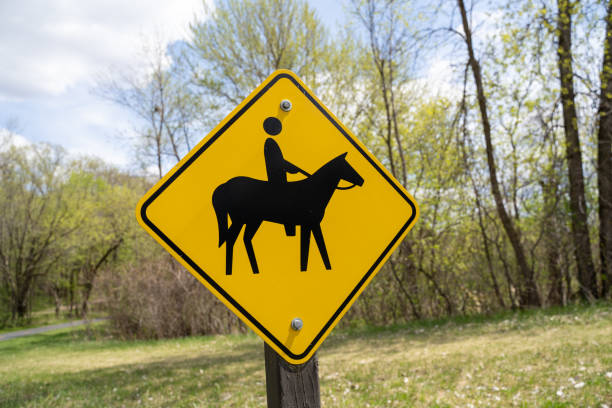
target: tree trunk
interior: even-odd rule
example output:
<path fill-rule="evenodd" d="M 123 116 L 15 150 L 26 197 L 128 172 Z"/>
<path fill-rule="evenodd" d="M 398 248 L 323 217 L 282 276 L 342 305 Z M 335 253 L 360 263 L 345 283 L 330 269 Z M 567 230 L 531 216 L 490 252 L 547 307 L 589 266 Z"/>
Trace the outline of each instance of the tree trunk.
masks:
<path fill-rule="evenodd" d="M 400 289 L 404 295 L 408 300 L 410 304 L 412 314 L 415 319 L 420 319 L 422 316 L 411 294 L 406 288 L 404 284 L 404 280 L 398 275 L 396 262 L 390 257 L 389 262 L 390 268 L 395 279 Z M 413 275 L 412 271 L 409 271 L 409 274 Z M 413 262 L 408 262 L 409 266 Z M 412 284 L 410 289 L 413 289 Z M 413 278 L 409 280 L 414 280 Z M 401 275 L 404 276 L 404 274 Z"/>
<path fill-rule="evenodd" d="M 69 311 L 68 315 L 73 317 L 73 314 L 77 315 L 75 308 L 75 301 L 76 283 L 77 279 L 76 274 L 76 270 L 72 270 L 70 273 L 70 280 L 69 307 Z"/>
<path fill-rule="evenodd" d="M 30 271 L 24 271 L 16 280 L 17 284 L 12 301 L 14 303 L 13 310 L 14 310 L 13 314 L 20 320 L 26 319 L 29 315 L 29 308 L 28 306 L 31 289 L 33 285 L 34 279 Z"/>
<path fill-rule="evenodd" d="M 561 270 L 559 266 L 559 261 L 560 255 L 554 242 L 547 242 L 546 253 L 551 287 L 548 296 L 548 301 L 549 305 L 560 306 L 564 304 L 563 287 L 563 278 Z"/>
<path fill-rule="evenodd" d="M 599 112 L 598 147 L 597 175 L 599 198 L 599 219 L 600 225 L 599 238 L 600 242 L 601 278 L 602 286 L 601 297 L 606 298 L 610 293 L 612 274 L 612 53 L 612 0 L 609 0 L 606 21 L 606 33 L 604 47 L 603 64 L 601 74 L 601 88 Z"/>
<path fill-rule="evenodd" d="M 55 317 L 59 319 L 60 314 L 61 302 L 60 291 L 59 289 L 55 284 L 52 289 L 52 293 L 54 298 L 55 310 Z"/>
<path fill-rule="evenodd" d="M 454 313 L 454 306 L 449 295 L 444 291 L 435 278 L 432 274 L 428 273 L 420 264 L 417 269 L 432 283 L 434 289 L 443 300 L 444 300 L 446 313 L 448 316 L 452 316 Z"/>
<path fill-rule="evenodd" d="M 575 96 L 573 84 L 573 72 L 571 46 L 571 22 L 573 4 L 568 0 L 558 0 L 558 23 L 557 27 L 558 37 L 558 63 L 561 89 L 560 96 L 562 101 L 564 129 L 566 140 L 566 155 L 568 163 L 572 235 L 581 294 L 583 298 L 590 298 L 597 295 L 597 285 L 591 250 L 587 219 L 587 212 L 581 152 L 578 130 L 578 120 L 575 105 Z"/>
<path fill-rule="evenodd" d="M 553 306 L 561 306 L 565 304 L 565 299 L 563 289 L 563 272 L 560 264 L 562 256 L 560 246 L 561 239 L 556 216 L 556 208 L 554 207 L 546 216 L 543 227 L 545 229 L 543 233 L 548 234 L 544 239 L 546 263 L 547 265 L 550 283 L 550 287 L 547 299 L 548 305 Z M 543 188 L 544 192 L 545 202 L 549 203 L 555 199 L 550 197 L 558 191 L 550 191 L 557 188 L 544 186 Z M 553 204 L 556 207 L 556 203 Z"/>
<path fill-rule="evenodd" d="M 571 267 L 571 262 L 570 258 L 571 256 L 569 253 L 569 247 L 567 251 L 562 251 L 562 271 L 564 271 L 565 288 L 564 297 L 564 304 L 570 303 L 569 302 L 572 298 L 572 281 L 570 269 Z"/>
<path fill-rule="evenodd" d="M 548 305 L 555 306 L 560 306 L 565 304 L 565 300 L 563 288 L 563 274 L 561 264 L 562 259 L 561 246 L 562 239 L 559 225 L 560 221 L 559 212 L 559 203 L 562 193 L 559 187 L 560 182 L 560 178 L 553 164 L 543 177 L 540 184 L 542 190 L 543 200 L 542 222 L 540 234 L 543 236 L 545 255 L 550 284 L 547 300 Z"/>
<path fill-rule="evenodd" d="M 80 316 L 81 318 L 85 318 L 87 317 L 89 300 L 93 286 L 93 284 L 89 282 L 88 282 L 83 285 L 82 303 L 80 312 Z"/>
<path fill-rule="evenodd" d="M 487 235 L 482 215 L 482 208 L 479 193 L 473 179 L 470 174 L 472 182 L 473 190 L 475 194 L 475 202 L 477 206 L 477 213 L 478 223 L 481 234 L 483 244 L 483 248 L 491 281 L 496 297 L 501 308 L 505 309 L 506 306 L 495 274 L 489 244 L 489 239 Z"/>
<path fill-rule="evenodd" d="M 15 306 L 16 314 L 17 318 L 20 320 L 24 319 L 27 315 L 28 308 L 27 305 L 27 300 L 25 299 L 18 299 L 17 302 Z"/>
<path fill-rule="evenodd" d="M 522 280 L 520 287 L 521 306 L 540 306 L 540 299 L 532 270 L 528 265 L 524 249 L 520 241 L 519 234 L 512 220 L 509 216 L 505 207 L 498 180 L 493 147 L 491 136 L 491 130 L 487 108 L 487 102 L 482 81 L 480 65 L 476 59 L 474 53 L 471 32 L 469 25 L 465 4 L 463 0 L 457 0 L 461 15 L 464 32 L 465 34 L 464 39 L 467 47 L 469 58 L 469 64 L 475 81 L 477 93 L 477 98 L 481 116 L 486 147 L 487 158 L 491 187 L 496 205 L 497 211 L 505 231 L 513 248 L 517 261 Z"/>
<path fill-rule="evenodd" d="M 105 262 L 111 254 L 117 250 L 123 242 L 123 238 L 119 238 L 111 244 L 104 254 L 100 258 L 95 265 L 94 265 L 88 270 L 84 271 L 83 275 L 85 280 L 83 284 L 82 300 L 81 315 L 84 319 L 86 317 L 88 310 L 88 304 L 95 279 L 100 268 Z"/>

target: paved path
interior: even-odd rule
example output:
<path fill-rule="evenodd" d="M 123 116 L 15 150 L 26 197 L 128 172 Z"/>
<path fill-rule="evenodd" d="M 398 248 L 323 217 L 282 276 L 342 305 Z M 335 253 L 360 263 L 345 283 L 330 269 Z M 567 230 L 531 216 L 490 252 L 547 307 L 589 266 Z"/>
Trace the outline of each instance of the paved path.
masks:
<path fill-rule="evenodd" d="M 97 318 L 90 320 L 77 320 L 66 323 L 51 325 L 28 329 L 11 332 L 3 334 L 0 334 L 0 341 L 31 335 L 38 334 L 54 330 L 73 327 L 80 326 L 101 321 L 106 320 L 105 318 Z"/>

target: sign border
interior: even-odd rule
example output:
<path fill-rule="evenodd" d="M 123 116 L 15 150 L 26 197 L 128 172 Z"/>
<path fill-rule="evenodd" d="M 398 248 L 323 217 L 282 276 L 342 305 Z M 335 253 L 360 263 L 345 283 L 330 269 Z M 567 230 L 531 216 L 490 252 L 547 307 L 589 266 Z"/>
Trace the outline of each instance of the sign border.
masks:
<path fill-rule="evenodd" d="M 279 70 L 270 75 L 262 88 L 253 92 L 251 99 L 242 102 L 236 113 L 232 112 L 229 120 L 222 122 L 224 124 L 209 138 L 205 138 L 202 145 L 190 156 L 180 162 L 155 186 L 143 197 L 136 210 L 140 220 L 185 262 L 221 296 L 230 304 L 280 350 L 289 357 L 297 362 L 303 361 L 312 351 L 317 344 L 356 298 L 367 282 L 398 243 L 399 239 L 411 228 L 418 214 L 418 207 L 415 202 L 394 179 L 360 144 L 336 119 L 299 80 L 292 72 L 285 70 Z M 241 116 L 273 85 L 282 78 L 289 79 L 317 108 L 400 195 L 410 205 L 412 212 L 410 216 L 373 264 L 308 346 L 303 353 L 297 354 L 293 353 L 248 312 L 168 237 L 147 217 L 146 210 L 159 195 L 184 171 L 198 158 Z"/>

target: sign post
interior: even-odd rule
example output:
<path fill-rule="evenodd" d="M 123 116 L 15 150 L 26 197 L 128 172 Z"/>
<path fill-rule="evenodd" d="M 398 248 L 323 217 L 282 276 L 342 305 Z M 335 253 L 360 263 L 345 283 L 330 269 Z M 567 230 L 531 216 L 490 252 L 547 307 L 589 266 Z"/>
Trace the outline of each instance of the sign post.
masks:
<path fill-rule="evenodd" d="M 306 363 L 298 365 L 294 365 L 287 362 L 272 349 L 271 347 L 264 343 L 266 381 L 267 401 L 268 408 L 321 408 L 318 370 L 318 361 L 316 353 Z"/>
<path fill-rule="evenodd" d="M 293 72 L 281 70 L 273 73 L 200 142 L 140 200 L 135 213 L 141 226 L 244 322 L 264 340 L 270 387 L 280 390 L 279 399 L 269 394 L 270 401 L 283 401 L 283 389 L 304 389 L 304 393 L 319 396 L 315 352 L 416 222 L 418 211 L 416 202 L 375 157 L 316 97 Z M 306 392 L 299 381 L 305 381 L 317 390 Z M 278 355 L 289 364 L 280 364 Z"/>

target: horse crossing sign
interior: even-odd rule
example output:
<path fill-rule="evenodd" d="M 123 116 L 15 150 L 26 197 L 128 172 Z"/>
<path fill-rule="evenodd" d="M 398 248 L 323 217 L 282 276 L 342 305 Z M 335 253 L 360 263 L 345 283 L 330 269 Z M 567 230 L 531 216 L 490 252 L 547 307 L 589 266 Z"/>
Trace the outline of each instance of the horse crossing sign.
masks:
<path fill-rule="evenodd" d="M 309 359 L 413 226 L 418 216 L 417 203 L 380 163 L 313 94 L 293 72 L 282 70 L 273 73 L 196 146 L 140 200 L 136 212 L 140 225 L 278 353 L 290 363 L 301 364 Z"/>

